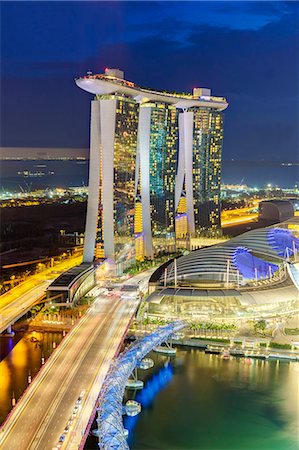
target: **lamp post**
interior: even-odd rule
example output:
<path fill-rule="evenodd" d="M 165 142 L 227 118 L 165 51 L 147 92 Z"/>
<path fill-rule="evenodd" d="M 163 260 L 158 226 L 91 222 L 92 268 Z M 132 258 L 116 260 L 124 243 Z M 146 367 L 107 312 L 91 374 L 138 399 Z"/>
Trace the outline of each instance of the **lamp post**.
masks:
<path fill-rule="evenodd" d="M 227 259 L 227 263 L 226 278 L 226 286 L 228 290 L 229 287 L 229 279 L 230 265 L 230 261 L 231 260 Z"/>

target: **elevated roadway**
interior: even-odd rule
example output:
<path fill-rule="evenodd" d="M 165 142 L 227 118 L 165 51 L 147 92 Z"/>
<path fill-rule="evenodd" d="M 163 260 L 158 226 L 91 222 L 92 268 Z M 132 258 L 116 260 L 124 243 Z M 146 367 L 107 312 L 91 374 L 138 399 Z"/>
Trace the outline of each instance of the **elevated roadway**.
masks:
<path fill-rule="evenodd" d="M 222 228 L 231 227 L 229 226 L 238 225 L 254 221 L 257 221 L 258 217 L 258 212 L 253 212 L 255 208 L 258 208 L 258 202 L 256 202 L 255 206 L 248 207 L 238 208 L 231 210 L 223 210 L 221 213 L 221 224 Z"/>
<path fill-rule="evenodd" d="M 100 390 L 103 381 L 112 359 L 117 352 L 126 332 L 128 326 L 134 315 L 139 303 L 139 299 L 136 293 L 124 298 L 120 297 L 119 293 L 111 293 L 98 296 L 92 306 L 62 342 L 36 377 L 3 425 L 0 435 L 0 450 L 51 450 L 57 446 L 60 437 L 72 417 L 71 426 L 66 434 L 62 448 L 73 449 L 78 449 Z M 144 274 L 131 278 L 130 283 L 137 283 L 150 275 Z M 76 401 L 82 392 L 84 392 L 82 403 L 75 414 Z"/>
<path fill-rule="evenodd" d="M 59 263 L 53 267 L 40 272 L 28 278 L 28 279 L 6 293 L 0 296 L 0 334 L 4 331 L 12 324 L 26 313 L 43 295 L 46 289 L 57 276 L 62 272 L 78 264 L 82 261 L 82 255 L 76 257 L 70 258 Z"/>

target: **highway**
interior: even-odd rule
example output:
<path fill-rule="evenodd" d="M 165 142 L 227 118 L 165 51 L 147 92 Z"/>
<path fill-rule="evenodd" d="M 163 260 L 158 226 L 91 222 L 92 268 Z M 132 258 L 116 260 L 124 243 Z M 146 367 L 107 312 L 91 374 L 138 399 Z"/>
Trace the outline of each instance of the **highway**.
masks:
<path fill-rule="evenodd" d="M 8 326 L 14 322 L 23 315 L 26 311 L 30 309 L 34 304 L 44 293 L 46 289 L 50 283 L 50 281 L 42 281 L 35 287 L 29 290 L 29 291 L 10 303 L 0 308 L 0 332 L 3 332 Z"/>
<path fill-rule="evenodd" d="M 80 264 L 82 260 L 82 256 L 79 256 L 65 260 L 58 264 L 54 268 L 50 268 L 40 272 L 30 277 L 25 281 L 4 294 L 0 296 L 0 333 L 4 331 L 9 325 L 13 323 L 35 304 L 36 301 L 41 297 L 48 286 L 59 274 L 67 270 L 75 265 Z"/>
<path fill-rule="evenodd" d="M 102 383 L 111 361 L 115 354 L 140 301 L 135 294 L 121 299 L 120 295 L 112 294 L 98 296 L 92 306 L 62 342 L 33 381 L 30 387 L 20 400 L 4 424 L 0 436 L 0 450 L 51 450 L 57 446 L 60 437 L 72 416 L 73 418 L 69 430 L 66 434 L 62 449 L 78 449 Z M 78 397 L 84 392 L 82 403 L 75 415 L 74 410 Z M 130 283 L 139 281 L 146 277 L 144 273 L 131 279 Z"/>
<path fill-rule="evenodd" d="M 253 212 L 254 208 L 253 206 L 250 207 L 238 208 L 231 210 L 223 210 L 221 213 L 221 222 L 222 228 L 228 227 L 233 225 L 237 225 L 248 222 L 256 221 L 258 218 L 258 214 L 257 212 Z M 256 202 L 255 209 L 256 207 L 257 209 L 258 205 Z"/>

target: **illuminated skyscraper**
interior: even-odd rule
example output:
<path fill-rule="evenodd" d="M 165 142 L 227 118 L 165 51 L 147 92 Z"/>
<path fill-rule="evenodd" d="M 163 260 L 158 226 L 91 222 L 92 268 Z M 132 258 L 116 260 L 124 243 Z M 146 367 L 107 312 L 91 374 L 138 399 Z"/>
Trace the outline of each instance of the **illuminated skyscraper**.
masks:
<path fill-rule="evenodd" d="M 92 101 L 91 124 L 91 139 L 90 162 L 89 189 L 84 254 L 84 260 L 91 261 L 95 258 L 104 257 L 114 260 L 119 259 L 125 259 L 131 255 L 134 245 L 135 177 L 136 165 L 137 131 L 139 105 L 131 99 L 121 95 L 113 94 L 104 96 L 99 95 Z"/>
<path fill-rule="evenodd" d="M 202 106 L 193 106 L 179 113 L 179 159 L 176 183 L 176 211 L 181 214 L 177 218 L 180 228 L 180 238 L 183 232 L 182 223 L 184 218 L 185 228 L 185 233 L 191 236 L 198 235 L 204 230 L 213 231 L 220 230 L 220 192 L 221 160 L 223 136 L 223 108 L 208 105 Z M 207 102 L 213 99 L 209 89 L 203 89 L 195 88 L 194 97 L 198 96 Z M 187 222 L 183 215 L 187 215 Z"/>
<path fill-rule="evenodd" d="M 194 207 L 195 229 L 199 234 L 202 229 L 214 231 L 220 228 L 220 188 L 221 166 L 221 159 L 223 135 L 223 114 L 215 109 L 198 109 L 194 109 L 194 126 L 193 149 L 193 187 Z"/>
<path fill-rule="evenodd" d="M 146 137 L 146 141 L 139 146 L 139 151 L 142 168 L 140 175 L 141 183 L 141 195 L 143 206 L 143 221 L 145 236 L 145 241 L 153 241 L 150 244 L 145 246 L 145 256 L 152 256 L 153 252 L 153 248 L 175 246 L 175 181 L 177 158 L 178 125 L 177 122 L 177 109 L 173 106 L 165 103 L 149 102 L 140 106 L 140 112 L 141 124 L 146 116 L 145 126 L 147 131 L 145 133 L 145 128 L 140 128 L 140 132 Z"/>
<path fill-rule="evenodd" d="M 134 257 L 133 242 L 135 237 L 136 258 L 151 257 L 161 248 L 174 247 L 176 215 L 180 217 L 179 234 L 192 236 L 202 229 L 217 229 L 220 225 L 219 197 L 223 120 L 220 112 L 228 106 L 225 99 L 211 96 L 209 89 L 194 89 L 193 94 L 185 94 L 145 89 L 125 80 L 123 72 L 118 69 L 106 69 L 105 74 L 89 75 L 76 79 L 78 87 L 95 94 L 91 110 L 90 177 L 84 252 L 84 261 L 89 262 L 95 257 L 107 257 L 119 263 Z"/>

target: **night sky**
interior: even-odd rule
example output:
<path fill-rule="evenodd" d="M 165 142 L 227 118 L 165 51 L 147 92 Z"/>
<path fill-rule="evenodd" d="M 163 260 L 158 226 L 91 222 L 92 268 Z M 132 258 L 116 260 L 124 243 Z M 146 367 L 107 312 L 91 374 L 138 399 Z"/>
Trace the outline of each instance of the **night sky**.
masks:
<path fill-rule="evenodd" d="M 195 86 L 211 87 L 213 95 L 225 96 L 230 103 L 225 119 L 224 159 L 279 160 L 298 161 L 299 138 L 299 2 L 252 2 L 44 2 L 1 2 L 2 37 L 1 42 L 1 145 L 17 147 L 89 147 L 89 103 L 92 96 L 76 87 L 74 77 L 85 74 L 90 67 L 95 73 L 101 73 L 105 67 L 118 67 L 124 70 L 127 79 L 147 87 L 189 91 Z"/>

